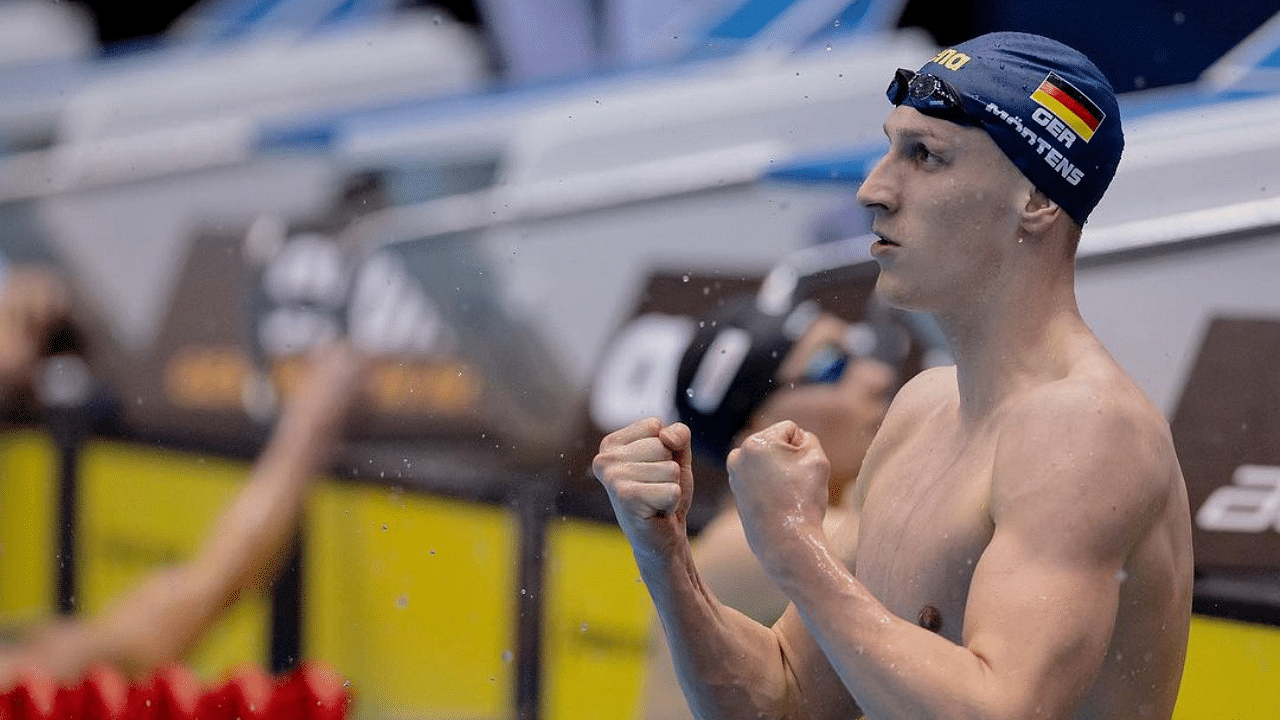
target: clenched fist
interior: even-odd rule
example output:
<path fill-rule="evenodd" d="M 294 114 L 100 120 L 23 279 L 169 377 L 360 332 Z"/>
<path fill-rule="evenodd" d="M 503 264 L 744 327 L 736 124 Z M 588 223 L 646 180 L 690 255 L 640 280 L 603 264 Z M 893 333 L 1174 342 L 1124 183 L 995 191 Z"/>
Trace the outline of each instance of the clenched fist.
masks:
<path fill-rule="evenodd" d="M 829 462 L 816 436 L 790 421 L 780 421 L 750 436 L 728 456 L 729 481 L 748 542 L 766 569 L 772 572 L 786 563 L 786 551 L 795 540 L 807 534 L 822 533 L 828 498 Z"/>
<path fill-rule="evenodd" d="M 680 422 L 665 426 L 657 418 L 646 418 L 607 435 L 601 442 L 599 452 L 593 461 L 593 472 L 607 491 L 619 524 L 637 552 L 657 552 L 673 543 L 686 542 L 686 521 L 693 494 L 693 480 L 691 468 L 690 429 Z"/>

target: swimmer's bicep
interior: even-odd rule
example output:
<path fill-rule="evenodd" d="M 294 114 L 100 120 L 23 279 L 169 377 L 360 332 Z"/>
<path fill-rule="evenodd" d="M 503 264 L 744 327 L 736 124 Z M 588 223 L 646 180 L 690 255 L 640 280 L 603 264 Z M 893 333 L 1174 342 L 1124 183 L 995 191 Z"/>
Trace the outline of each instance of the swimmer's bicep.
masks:
<path fill-rule="evenodd" d="M 1020 709 L 1013 715 L 1059 717 L 1080 701 L 1104 660 L 1116 618 L 1119 596 L 1115 575 L 1103 565 L 1092 561 L 1063 562 L 1061 558 L 1048 557 L 1023 540 L 1022 533 L 1010 527 L 998 528 L 978 563 L 970 585 L 962 633 L 962 644 L 981 659 L 993 684 L 1006 702 Z"/>
<path fill-rule="evenodd" d="M 1113 632 L 1118 608 L 1121 571 L 1131 543 L 1132 528 L 1140 523 L 1146 500 L 1124 484 L 1140 470 L 1123 439 L 1115 436 L 1114 421 L 1098 414 L 1067 429 L 1050 414 L 1026 419 L 1003 437 L 995 459 L 990 508 L 992 537 L 976 565 L 969 588 L 962 643 L 981 658 L 1004 692 L 1013 694 L 1010 700 L 1034 711 L 1036 703 L 1059 710 L 1075 706 L 1102 664 Z"/>

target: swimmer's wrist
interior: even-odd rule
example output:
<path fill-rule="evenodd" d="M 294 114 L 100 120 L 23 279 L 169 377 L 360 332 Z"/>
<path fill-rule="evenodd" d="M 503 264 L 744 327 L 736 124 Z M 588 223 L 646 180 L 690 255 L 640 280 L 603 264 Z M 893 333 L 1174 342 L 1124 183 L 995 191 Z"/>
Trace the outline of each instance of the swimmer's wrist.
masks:
<path fill-rule="evenodd" d="M 821 523 L 813 523 L 805 518 L 785 518 L 776 537 L 762 543 L 761 551 L 756 552 L 758 558 L 769 574 L 780 584 L 800 581 L 814 565 L 830 562 L 834 557 L 829 549 L 830 542 Z"/>

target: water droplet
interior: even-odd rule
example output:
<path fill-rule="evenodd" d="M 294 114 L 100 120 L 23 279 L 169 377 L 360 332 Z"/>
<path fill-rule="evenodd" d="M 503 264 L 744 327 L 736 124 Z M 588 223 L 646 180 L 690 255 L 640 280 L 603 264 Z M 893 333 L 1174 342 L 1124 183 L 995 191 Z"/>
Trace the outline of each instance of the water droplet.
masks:
<path fill-rule="evenodd" d="M 408 601 L 407 597 L 402 595 L 397 598 L 396 605 L 398 609 L 404 609 L 408 606 Z"/>
<path fill-rule="evenodd" d="M 1185 14 L 1179 11 L 1174 13 L 1173 20 L 1176 25 L 1182 25 L 1185 21 Z"/>
<path fill-rule="evenodd" d="M 388 530 L 388 525 L 385 523 L 384 522 L 381 526 L 382 531 L 384 531 L 384 532 Z"/>
<path fill-rule="evenodd" d="M 512 651 L 508 649 L 502 653 L 502 659 L 504 663 L 509 664 L 513 661 L 514 655 Z"/>
<path fill-rule="evenodd" d="M 582 622 L 580 626 L 579 631 L 584 633 L 587 632 L 588 628 L 588 624 L 586 622 Z"/>

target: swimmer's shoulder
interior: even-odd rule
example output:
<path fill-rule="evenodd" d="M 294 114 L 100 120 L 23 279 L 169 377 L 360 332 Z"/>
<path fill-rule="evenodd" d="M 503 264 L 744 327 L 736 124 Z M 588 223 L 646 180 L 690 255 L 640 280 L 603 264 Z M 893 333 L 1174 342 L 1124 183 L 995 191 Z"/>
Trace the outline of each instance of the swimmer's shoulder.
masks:
<path fill-rule="evenodd" d="M 955 366 L 944 366 L 924 370 L 907 381 L 895 396 L 868 451 L 863 467 L 864 475 L 878 466 L 887 455 L 910 443 L 915 434 L 922 431 L 924 420 L 948 408 L 954 408 L 958 402 Z"/>
<path fill-rule="evenodd" d="M 1107 354 L 1100 353 L 1077 364 L 1059 380 L 1042 384 L 1028 393 L 1019 404 L 1020 411 L 1027 415 L 1044 415 L 1047 408 L 1050 416 L 1071 424 L 1084 423 L 1086 428 L 1096 424 L 1117 428 L 1144 435 L 1149 439 L 1167 437 L 1169 432 L 1167 419 L 1152 403 L 1135 381 Z"/>
<path fill-rule="evenodd" d="M 1041 458 L 1059 457 L 1059 466 L 1083 469 L 1079 482 L 1097 481 L 1099 493 L 1112 494 L 1117 477 L 1125 478 L 1124 487 L 1135 503 L 1134 508 L 1162 504 L 1181 477 L 1167 420 L 1131 378 L 1111 360 L 1104 359 L 1084 363 L 1059 380 L 1042 384 L 1022 394 L 1001 420 L 1001 445 L 1022 445 L 1028 453 Z"/>
<path fill-rule="evenodd" d="M 958 392 L 955 366 L 949 365 L 925 369 L 908 380 L 895 396 L 882 424 L 882 428 L 891 428 L 896 424 L 918 421 L 922 417 L 958 401 Z"/>

